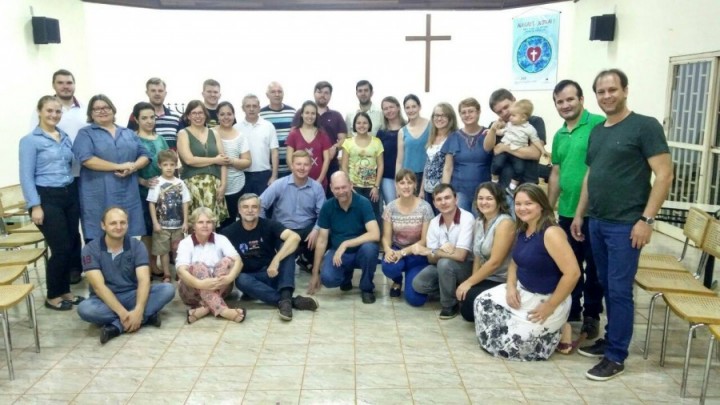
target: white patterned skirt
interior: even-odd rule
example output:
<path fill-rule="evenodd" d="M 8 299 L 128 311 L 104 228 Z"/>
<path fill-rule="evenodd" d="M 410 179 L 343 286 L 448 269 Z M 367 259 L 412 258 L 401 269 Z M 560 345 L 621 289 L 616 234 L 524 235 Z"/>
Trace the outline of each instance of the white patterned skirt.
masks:
<path fill-rule="evenodd" d="M 494 356 L 514 360 L 525 361 L 546 360 L 555 350 L 561 338 L 561 328 L 567 321 L 571 304 L 571 299 L 569 295 L 542 324 L 532 322 L 528 320 L 528 312 L 544 301 L 548 300 L 550 295 L 532 293 L 524 289 L 521 284 L 517 286 L 521 302 L 520 309 L 514 309 L 508 306 L 506 296 L 506 283 L 485 291 L 475 299 L 474 306 L 476 335 L 482 348 Z"/>

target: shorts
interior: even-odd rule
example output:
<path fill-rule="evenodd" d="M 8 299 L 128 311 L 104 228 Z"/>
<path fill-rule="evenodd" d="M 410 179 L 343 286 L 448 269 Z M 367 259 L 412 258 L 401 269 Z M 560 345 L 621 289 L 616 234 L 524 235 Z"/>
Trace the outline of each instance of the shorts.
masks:
<path fill-rule="evenodd" d="M 163 229 L 160 231 L 154 231 L 152 235 L 152 254 L 158 256 L 168 254 L 173 246 L 176 248 L 177 242 L 184 238 L 184 234 L 181 228 L 176 229 Z"/>

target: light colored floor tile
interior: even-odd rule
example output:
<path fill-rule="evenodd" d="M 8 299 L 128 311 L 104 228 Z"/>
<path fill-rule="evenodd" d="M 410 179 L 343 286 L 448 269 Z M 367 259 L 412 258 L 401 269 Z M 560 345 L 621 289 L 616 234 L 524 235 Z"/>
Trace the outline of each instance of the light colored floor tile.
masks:
<path fill-rule="evenodd" d="M 44 404 L 55 405 L 70 404 L 76 394 L 60 394 L 54 393 L 52 394 L 27 394 L 20 397 L 14 404 L 25 405 L 35 404 L 40 405 L 46 405 Z"/>
<path fill-rule="evenodd" d="M 304 365 L 307 357 L 307 345 L 295 344 L 268 344 L 266 343 L 261 350 L 257 361 L 257 365 Z"/>
<path fill-rule="evenodd" d="M 310 390 L 302 389 L 300 396 L 300 405 L 355 405 L 355 390 L 330 390 L 326 389 L 318 390 Z"/>
<path fill-rule="evenodd" d="M 244 405 L 263 405 L 267 404 L 282 405 L 293 405 L 299 403 L 300 391 L 298 390 L 265 390 L 257 391 L 249 390 L 245 392 L 242 403 Z"/>
<path fill-rule="evenodd" d="M 150 372 L 150 368 L 107 368 L 99 371 L 84 389 L 82 393 L 134 393 L 140 386 L 146 377 Z"/>
<path fill-rule="evenodd" d="M 458 405 L 465 404 L 471 404 L 468 396 L 464 389 L 444 388 L 440 389 L 434 388 L 436 389 L 413 389 L 412 394 L 414 401 L 419 404 L 441 404 L 445 405 L 458 404 Z"/>
<path fill-rule="evenodd" d="M 43 378 L 48 371 L 47 370 L 25 369 L 15 370 L 15 379 L 12 381 L 9 380 L 8 372 L 6 368 L 0 368 L 0 391 L 4 394 L 23 394 L 32 386 L 42 378 Z M 5 363 L 4 358 L 2 362 L 3 366 Z"/>
<path fill-rule="evenodd" d="M 356 367 L 356 381 L 358 389 L 373 388 L 407 388 L 409 385 L 406 369 L 404 364 L 376 364 L 368 365 L 359 363 Z"/>
<path fill-rule="evenodd" d="M 28 348 L 19 353 L 15 349 L 12 354 L 13 365 L 15 370 L 28 369 L 48 369 L 52 368 L 69 353 L 72 349 L 65 347 L 50 347 L 46 348 L 41 346 L 41 353 L 36 353 L 33 345 L 33 348 Z M 14 343 L 15 337 L 15 333 L 12 337 Z M 3 357 L 2 361 L 4 365 L 5 360 Z"/>
<path fill-rule="evenodd" d="M 249 381 L 253 371 L 253 367 L 247 366 L 242 367 L 207 367 L 203 369 L 200 376 L 193 387 L 193 391 L 224 391 L 230 388 L 236 391 L 244 391 Z"/>
<path fill-rule="evenodd" d="M 244 394 L 244 390 L 238 391 L 194 391 L 190 394 L 185 403 L 187 405 L 204 405 L 208 404 L 227 405 L 242 404 Z M 227 381 L 224 382 L 227 386 Z"/>
<path fill-rule="evenodd" d="M 444 388 L 449 389 L 464 388 L 461 378 L 457 369 L 454 365 L 445 363 L 419 363 L 417 364 L 408 364 L 406 365 L 410 386 L 413 390 L 418 389 Z"/>
<path fill-rule="evenodd" d="M 281 388 L 288 390 L 301 390 L 304 366 L 256 366 L 250 380 L 248 387 L 248 391 L 269 390 L 273 390 Z"/>
<path fill-rule="evenodd" d="M 472 404 L 484 405 L 487 404 L 501 405 L 508 404 L 522 404 L 527 403 L 523 394 L 519 389 L 503 388 L 472 388 L 466 390 Z"/>
<path fill-rule="evenodd" d="M 127 404 L 133 396 L 134 392 L 120 393 L 112 393 L 108 392 L 98 393 L 92 393 L 80 392 L 72 401 L 72 405 L 97 405 L 101 404 L 108 405 L 116 405 Z"/>
<path fill-rule="evenodd" d="M 576 404 L 584 402 L 575 388 L 571 387 L 554 387 L 550 388 L 542 384 L 544 382 L 539 380 L 538 385 L 522 385 L 521 389 L 525 397 L 530 404 L 539 403 L 570 404 Z"/>
<path fill-rule="evenodd" d="M 81 368 L 103 368 L 117 352 L 120 348 L 120 346 L 111 346 L 112 341 L 106 345 L 95 350 L 84 347 L 77 347 L 72 350 L 55 365 L 55 369 L 64 369 L 68 368 L 72 369 Z"/>
<path fill-rule="evenodd" d="M 413 403 L 411 391 L 407 388 L 403 388 L 399 389 L 356 389 L 356 400 L 358 405 L 404 405 Z"/>
<path fill-rule="evenodd" d="M 332 390 L 355 389 L 355 364 L 334 364 L 332 365 L 309 365 L 305 367 L 302 388 L 304 390 Z"/>
<path fill-rule="evenodd" d="M 497 360 L 492 363 L 466 363 L 456 364 L 464 385 L 468 389 L 480 388 L 485 389 L 494 388 L 517 389 L 517 383 L 503 361 Z"/>
<path fill-rule="evenodd" d="M 200 374 L 202 369 L 201 367 L 175 367 L 169 368 L 154 368 L 147 376 L 138 390 L 138 393 L 164 393 L 157 397 L 164 397 L 165 393 L 176 392 L 189 392 L 193 386 Z"/>
<path fill-rule="evenodd" d="M 354 363 L 356 358 L 355 355 L 355 345 L 346 343 L 345 344 L 325 343 L 315 343 L 308 346 L 307 358 L 306 362 L 308 365 L 313 364 L 333 364 Z"/>
<path fill-rule="evenodd" d="M 127 404 L 129 405 L 171 405 L 184 404 L 188 397 L 188 392 L 164 392 L 161 396 L 153 392 L 136 392 Z"/>
<path fill-rule="evenodd" d="M 91 381 L 98 371 L 97 369 L 62 369 L 56 368 L 49 371 L 27 391 L 27 394 L 49 394 L 53 393 L 62 394 L 76 394 L 83 390 L 87 384 Z"/>
<path fill-rule="evenodd" d="M 378 345 L 371 343 L 355 343 L 355 358 L 357 364 L 373 364 L 386 363 L 397 364 L 403 362 L 403 352 L 399 343 L 397 344 L 391 343 Z"/>
<path fill-rule="evenodd" d="M 186 346 L 173 343 L 168 348 L 155 365 L 155 367 L 160 368 L 185 367 L 191 367 L 204 366 L 212 353 L 214 344 L 208 345 L 196 345 Z"/>

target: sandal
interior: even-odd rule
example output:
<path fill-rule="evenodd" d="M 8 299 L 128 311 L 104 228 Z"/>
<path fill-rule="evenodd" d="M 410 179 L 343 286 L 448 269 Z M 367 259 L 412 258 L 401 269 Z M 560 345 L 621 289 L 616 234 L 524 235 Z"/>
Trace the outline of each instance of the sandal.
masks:
<path fill-rule="evenodd" d="M 191 324 L 206 316 L 209 312 L 209 309 L 203 316 L 197 317 L 199 316 L 196 316 L 197 311 L 201 309 L 203 307 L 197 307 L 199 308 L 188 309 L 186 312 L 186 316 L 187 324 Z"/>
<path fill-rule="evenodd" d="M 168 273 L 166 273 L 162 275 L 162 282 L 165 283 L 171 283 L 171 275 Z"/>
<path fill-rule="evenodd" d="M 568 343 L 564 342 L 560 342 L 557 347 L 556 351 L 564 355 L 568 355 L 572 354 L 577 347 L 577 341 L 576 341 Z"/>
<path fill-rule="evenodd" d="M 233 322 L 240 323 L 244 322 L 247 316 L 247 310 L 242 308 L 237 308 L 233 309 L 237 312 L 237 314 L 232 320 Z"/>

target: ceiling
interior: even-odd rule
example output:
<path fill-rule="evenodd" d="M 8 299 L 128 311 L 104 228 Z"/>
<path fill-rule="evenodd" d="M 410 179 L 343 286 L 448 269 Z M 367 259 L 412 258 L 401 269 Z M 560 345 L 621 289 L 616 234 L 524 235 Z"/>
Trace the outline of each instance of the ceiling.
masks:
<path fill-rule="evenodd" d="M 157 9 L 215 10 L 359 10 L 496 10 L 538 5 L 561 2 L 569 0 L 81 0 L 85 2 Z"/>

